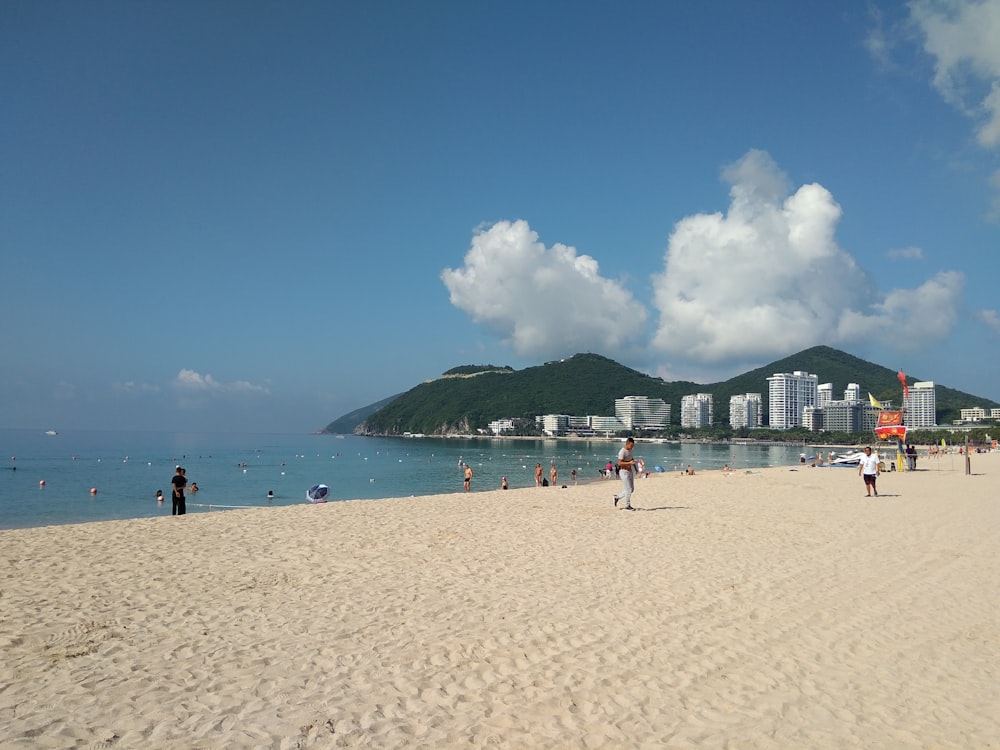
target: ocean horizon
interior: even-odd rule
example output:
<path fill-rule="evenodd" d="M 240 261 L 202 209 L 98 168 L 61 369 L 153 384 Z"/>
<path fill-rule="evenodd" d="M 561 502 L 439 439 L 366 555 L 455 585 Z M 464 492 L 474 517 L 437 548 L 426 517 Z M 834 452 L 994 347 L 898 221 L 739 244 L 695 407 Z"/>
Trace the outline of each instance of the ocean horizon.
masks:
<path fill-rule="evenodd" d="M 178 464 L 186 467 L 189 483 L 198 483 L 199 492 L 188 492 L 187 513 L 212 512 L 234 508 L 283 506 L 306 503 L 305 491 L 316 483 L 330 487 L 329 500 L 380 499 L 463 492 L 463 463 L 473 468 L 472 493 L 497 489 L 505 476 L 511 488 L 533 487 L 535 464 L 558 467 L 558 485 L 569 485 L 576 469 L 578 482 L 602 481 L 599 470 L 618 453 L 621 439 L 399 438 L 362 437 L 353 435 L 70 430 L 56 434 L 26 429 L 0 429 L 0 443 L 3 453 L 0 474 L 0 528 L 9 529 L 171 515 L 170 480 Z M 797 464 L 803 447 L 799 444 L 777 445 L 681 444 L 640 442 L 636 450 L 649 470 L 678 471 L 690 465 L 697 471 L 717 470 L 728 464 L 738 470 Z M 162 490 L 167 501 L 156 503 L 156 490 Z"/>

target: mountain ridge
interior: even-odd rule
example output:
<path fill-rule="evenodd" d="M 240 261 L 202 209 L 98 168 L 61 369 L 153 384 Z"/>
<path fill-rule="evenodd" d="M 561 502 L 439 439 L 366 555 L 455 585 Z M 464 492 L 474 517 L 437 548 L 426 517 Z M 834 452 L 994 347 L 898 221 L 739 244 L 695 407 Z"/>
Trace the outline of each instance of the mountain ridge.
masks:
<path fill-rule="evenodd" d="M 329 424 L 320 432 L 394 436 L 412 432 L 431 435 L 472 434 L 497 419 L 533 420 L 537 414 L 607 415 L 614 414 L 614 399 L 629 395 L 644 395 L 671 403 L 671 424 L 679 425 L 681 396 L 696 393 L 713 394 L 715 424 L 728 424 L 729 397 L 745 393 L 761 393 L 767 413 L 767 377 L 777 372 L 806 371 L 819 376 L 820 383 L 832 382 L 834 394 L 842 393 L 848 383 L 859 383 L 862 394 L 869 392 L 878 399 L 900 405 L 901 395 L 897 371 L 827 346 L 815 346 L 729 379 L 711 384 L 697 384 L 690 381 L 667 381 L 636 371 L 601 355 L 588 352 L 520 370 L 484 365 L 462 365 L 393 397 L 353 411 Z M 959 417 L 959 409 L 973 406 L 1000 408 L 997 402 L 936 384 L 937 424 L 948 424 Z M 476 377 L 454 377 L 455 372 L 474 373 Z M 907 376 L 908 385 L 922 379 Z"/>

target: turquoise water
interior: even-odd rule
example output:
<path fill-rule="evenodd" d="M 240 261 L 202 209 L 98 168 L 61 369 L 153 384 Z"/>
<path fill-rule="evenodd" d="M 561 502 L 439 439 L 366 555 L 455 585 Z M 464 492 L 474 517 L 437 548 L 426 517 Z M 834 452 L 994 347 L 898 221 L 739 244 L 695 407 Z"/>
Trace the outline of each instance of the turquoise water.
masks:
<path fill-rule="evenodd" d="M 553 461 L 559 470 L 559 484 L 569 484 L 571 469 L 577 469 L 578 481 L 598 481 L 598 470 L 621 448 L 618 441 L 415 439 L 393 439 L 320 435 L 67 431 L 50 437 L 37 430 L 0 430 L 0 528 L 17 528 L 170 515 L 170 480 L 178 463 L 186 468 L 189 483 L 197 483 L 200 491 L 188 494 L 188 513 L 217 511 L 230 507 L 291 505 L 305 502 L 305 491 L 316 482 L 330 486 L 330 500 L 369 499 L 461 492 L 463 487 L 462 461 L 474 469 L 472 492 L 497 489 L 504 475 L 512 488 L 534 486 L 534 467 L 540 462 L 547 472 Z M 726 462 L 737 469 L 796 464 L 802 446 L 727 446 L 696 444 L 679 445 L 640 443 L 635 451 L 651 470 L 656 464 L 671 472 L 691 464 L 696 470 L 721 469 Z M 155 502 L 156 489 L 164 490 L 165 504 Z"/>

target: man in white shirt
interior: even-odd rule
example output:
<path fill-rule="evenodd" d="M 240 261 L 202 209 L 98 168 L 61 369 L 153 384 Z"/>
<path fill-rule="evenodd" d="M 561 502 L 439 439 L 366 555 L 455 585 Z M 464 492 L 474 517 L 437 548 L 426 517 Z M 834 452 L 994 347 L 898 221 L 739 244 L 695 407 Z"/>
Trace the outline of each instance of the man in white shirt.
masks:
<path fill-rule="evenodd" d="M 865 447 L 864 454 L 859 463 L 859 475 L 863 476 L 866 488 L 867 496 L 871 497 L 874 491 L 874 496 L 878 496 L 876 485 L 876 478 L 880 474 L 878 457 L 872 453 L 871 447 Z"/>
<path fill-rule="evenodd" d="M 622 492 L 614 495 L 614 506 L 619 507 L 620 500 L 624 500 L 623 510 L 633 510 L 630 500 L 634 487 L 634 473 L 636 465 L 632 452 L 635 442 L 631 436 L 625 442 L 624 447 L 619 451 L 617 464 L 619 469 L 619 475 L 622 480 Z"/>

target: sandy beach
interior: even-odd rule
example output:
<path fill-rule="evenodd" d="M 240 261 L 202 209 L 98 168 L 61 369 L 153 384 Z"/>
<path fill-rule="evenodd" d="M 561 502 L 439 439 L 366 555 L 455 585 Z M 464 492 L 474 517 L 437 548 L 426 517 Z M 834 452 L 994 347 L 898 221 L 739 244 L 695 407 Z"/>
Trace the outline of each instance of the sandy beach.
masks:
<path fill-rule="evenodd" d="M 882 474 L 878 498 L 867 498 L 856 470 L 800 467 L 745 472 L 654 475 L 637 482 L 633 513 L 611 507 L 618 482 L 215 513 L 0 532 L 0 748 L 453 748 L 1000 748 L 1000 454 L 973 455 L 971 476 L 961 455 L 922 460 L 917 472 Z"/>

